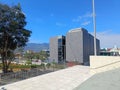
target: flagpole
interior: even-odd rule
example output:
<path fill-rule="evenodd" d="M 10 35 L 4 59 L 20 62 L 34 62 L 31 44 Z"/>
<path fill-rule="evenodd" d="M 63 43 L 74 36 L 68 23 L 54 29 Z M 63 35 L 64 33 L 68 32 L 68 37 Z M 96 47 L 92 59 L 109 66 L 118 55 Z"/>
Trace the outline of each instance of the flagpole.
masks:
<path fill-rule="evenodd" d="M 94 55 L 96 56 L 97 55 L 96 44 L 96 18 L 95 11 L 95 7 L 94 0 L 92 0 L 93 4 L 92 7 L 93 5 L 93 20 L 94 32 Z"/>

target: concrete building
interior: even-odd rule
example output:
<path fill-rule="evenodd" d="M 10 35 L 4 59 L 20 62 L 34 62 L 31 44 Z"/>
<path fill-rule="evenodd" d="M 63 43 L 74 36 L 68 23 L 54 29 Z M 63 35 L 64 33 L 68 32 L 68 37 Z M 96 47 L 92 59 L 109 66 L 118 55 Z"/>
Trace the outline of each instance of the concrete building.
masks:
<path fill-rule="evenodd" d="M 94 54 L 94 37 L 90 34 L 89 34 L 87 30 L 83 28 L 78 28 L 76 29 L 71 30 L 67 33 L 66 38 L 66 61 L 71 62 L 77 62 L 81 64 L 85 64 L 89 65 L 89 56 Z M 99 54 L 100 47 L 100 43 L 98 39 L 96 40 L 97 44 L 97 54 Z"/>
<path fill-rule="evenodd" d="M 66 57 L 65 54 L 66 56 L 65 49 L 65 36 L 58 36 L 50 38 L 50 62 L 53 62 L 54 61 L 58 63 L 64 63 L 65 57 Z"/>
<path fill-rule="evenodd" d="M 120 56 L 120 47 L 119 49 L 116 45 L 112 48 L 104 48 L 100 50 L 100 55 L 103 56 Z"/>

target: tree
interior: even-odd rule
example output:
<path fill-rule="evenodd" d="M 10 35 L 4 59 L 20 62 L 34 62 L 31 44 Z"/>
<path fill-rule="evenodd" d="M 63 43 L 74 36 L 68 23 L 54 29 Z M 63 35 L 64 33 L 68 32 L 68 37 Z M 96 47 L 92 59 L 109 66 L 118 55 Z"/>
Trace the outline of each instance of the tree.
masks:
<path fill-rule="evenodd" d="M 40 51 L 39 54 L 40 55 L 39 58 L 44 61 L 45 60 L 47 59 L 49 55 L 48 54 L 46 51 Z"/>
<path fill-rule="evenodd" d="M 13 59 L 12 54 L 16 48 L 23 47 L 27 44 L 25 43 L 29 41 L 28 40 L 31 34 L 31 31 L 28 30 L 24 28 L 27 23 L 26 24 L 25 18 L 26 18 L 23 12 L 22 12 L 20 4 L 14 6 L 10 6 L 2 4 L 0 4 L 0 56 L 1 54 L 3 68 L 2 68 L 4 73 L 7 73 L 9 68 L 9 66 L 11 62 Z"/>
<path fill-rule="evenodd" d="M 34 58 L 34 53 L 26 53 L 25 52 L 24 57 L 28 59 L 26 60 L 31 60 L 31 63 L 33 58 Z"/>

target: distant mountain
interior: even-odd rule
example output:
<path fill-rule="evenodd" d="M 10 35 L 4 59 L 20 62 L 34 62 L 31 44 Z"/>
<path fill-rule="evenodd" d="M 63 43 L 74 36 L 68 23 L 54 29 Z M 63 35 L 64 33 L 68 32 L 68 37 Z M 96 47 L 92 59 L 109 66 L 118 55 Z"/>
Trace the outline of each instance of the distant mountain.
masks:
<path fill-rule="evenodd" d="M 47 43 L 39 43 L 41 44 L 35 43 L 28 43 L 27 46 L 25 46 L 24 50 L 26 51 L 27 50 L 31 50 L 35 52 L 38 52 L 42 50 L 48 50 L 49 48 L 49 44 Z"/>

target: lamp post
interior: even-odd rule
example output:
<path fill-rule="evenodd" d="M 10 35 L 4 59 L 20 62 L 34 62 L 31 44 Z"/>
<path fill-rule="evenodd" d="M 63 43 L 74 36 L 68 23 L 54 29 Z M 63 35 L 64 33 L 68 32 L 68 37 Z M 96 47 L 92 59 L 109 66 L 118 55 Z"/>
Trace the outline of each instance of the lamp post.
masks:
<path fill-rule="evenodd" d="M 96 56 L 97 55 L 96 44 L 96 20 L 95 9 L 94 0 L 92 0 L 93 4 L 92 7 L 93 5 L 93 20 L 94 32 L 94 55 Z"/>

